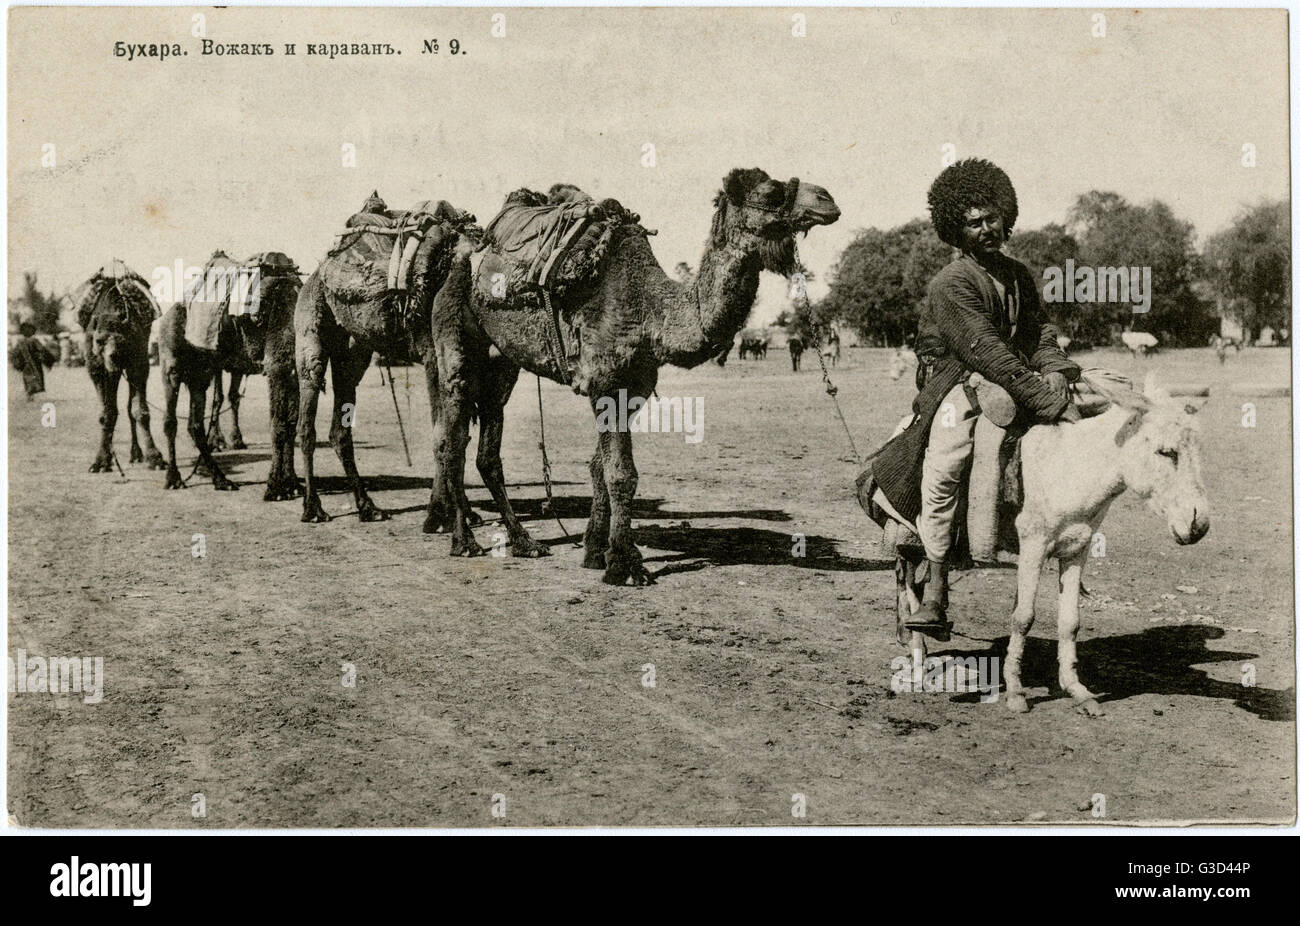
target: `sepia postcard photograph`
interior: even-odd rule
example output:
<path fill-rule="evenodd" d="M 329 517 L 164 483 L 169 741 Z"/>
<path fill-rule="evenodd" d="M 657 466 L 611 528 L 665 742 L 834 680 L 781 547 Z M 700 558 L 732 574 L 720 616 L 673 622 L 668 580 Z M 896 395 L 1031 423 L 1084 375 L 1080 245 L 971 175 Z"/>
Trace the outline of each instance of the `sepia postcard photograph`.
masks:
<path fill-rule="evenodd" d="M 913 827 L 1293 827 L 1296 816 L 1289 10 L 1279 9 L 664 7 L 18 7 L 7 10 L 6 813 L 11 830 L 213 831 Z"/>

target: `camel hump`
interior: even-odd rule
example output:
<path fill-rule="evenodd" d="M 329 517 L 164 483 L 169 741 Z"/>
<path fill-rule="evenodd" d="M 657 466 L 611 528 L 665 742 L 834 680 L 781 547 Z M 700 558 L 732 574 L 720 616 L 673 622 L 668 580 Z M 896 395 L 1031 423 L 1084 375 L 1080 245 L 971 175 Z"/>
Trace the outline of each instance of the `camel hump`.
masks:
<path fill-rule="evenodd" d="M 117 258 L 113 258 L 99 269 L 73 293 L 72 301 L 81 328 L 87 329 L 99 303 L 110 292 L 116 292 L 121 300 L 121 312 L 123 320 L 139 325 L 148 325 L 161 316 L 161 311 L 146 280 Z"/>

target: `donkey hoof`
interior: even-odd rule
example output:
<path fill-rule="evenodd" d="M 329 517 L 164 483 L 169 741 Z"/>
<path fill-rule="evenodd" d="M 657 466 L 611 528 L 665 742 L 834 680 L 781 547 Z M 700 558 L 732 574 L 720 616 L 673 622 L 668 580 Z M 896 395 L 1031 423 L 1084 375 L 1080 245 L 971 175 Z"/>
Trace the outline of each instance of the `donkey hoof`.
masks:
<path fill-rule="evenodd" d="M 1090 717 L 1099 717 L 1104 716 L 1104 712 L 1098 703 L 1094 698 L 1089 698 L 1078 703 L 1075 709 L 1078 713 L 1086 715 Z"/>
<path fill-rule="evenodd" d="M 1019 713 L 1028 713 L 1029 707 L 1024 694 L 1014 693 L 1006 695 L 1006 702 L 1007 706 L 1012 712 Z"/>

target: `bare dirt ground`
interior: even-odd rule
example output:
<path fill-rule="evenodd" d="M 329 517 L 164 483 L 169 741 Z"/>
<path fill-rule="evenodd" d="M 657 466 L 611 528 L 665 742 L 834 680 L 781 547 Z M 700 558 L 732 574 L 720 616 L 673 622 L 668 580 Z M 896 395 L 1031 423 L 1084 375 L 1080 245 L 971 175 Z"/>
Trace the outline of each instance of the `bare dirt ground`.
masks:
<path fill-rule="evenodd" d="M 1231 382 L 1288 383 L 1289 351 L 1260 349 L 1232 355 L 1221 369 L 1209 351 L 1174 352 L 1141 361 L 1107 350 L 1078 360 L 1215 388 L 1202 414 L 1213 528 L 1199 546 L 1176 547 L 1159 518 L 1130 496 L 1117 501 L 1106 523 L 1107 556 L 1090 560 L 1080 648 L 1081 679 L 1101 696 L 1106 717 L 1088 720 L 1055 687 L 1055 581 L 1047 574 L 1025 668 L 1033 710 L 1022 717 L 970 695 L 891 693 L 893 578 L 876 530 L 851 499 L 856 469 L 810 353 L 800 374 L 776 351 L 767 360 L 664 373 L 660 394 L 704 396 L 704 440 L 694 445 L 671 433 L 639 437 L 638 536 L 658 583 L 646 589 L 606 587 L 541 509 L 536 383 L 524 375 L 510 404 L 504 457 L 518 511 L 554 552 L 548 560 L 449 559 L 449 537 L 420 533 L 431 458 L 427 405 L 413 367 L 409 400 L 396 379 L 416 467 L 406 467 L 388 392 L 372 369 L 362 386 L 357 414 L 358 458 L 391 522 L 359 524 L 330 448 L 318 450 L 332 523 L 300 524 L 300 502 L 263 503 L 269 444 L 264 380 L 250 381 L 242 415 L 251 450 L 222 455 L 243 491 L 221 495 L 206 484 L 167 494 L 159 471 L 91 476 L 98 412 L 85 370 L 54 370 L 48 383 L 58 425 L 47 429 L 10 374 L 9 646 L 32 654 L 103 656 L 106 694 L 98 705 L 74 695 L 10 694 L 9 810 L 23 826 L 154 827 L 1053 823 L 1291 820 L 1295 813 L 1290 399 L 1257 399 L 1257 427 L 1242 427 L 1243 401 L 1222 388 Z M 835 379 L 859 451 L 876 447 L 911 402 L 910 376 L 889 380 L 886 351 L 846 350 Z M 579 536 L 589 500 L 586 465 L 595 437 L 585 400 L 545 383 L 546 431 L 565 528 Z M 997 655 L 1007 638 L 1015 571 L 1004 567 L 961 574 L 951 600 L 960 634 L 942 652 Z M 470 463 L 470 499 L 489 522 L 476 531 L 481 544 L 491 543 L 493 507 Z M 808 557 L 792 558 L 794 533 L 808 536 Z M 115 447 L 125 465 L 128 444 L 123 413 Z M 344 662 L 356 665 L 355 688 L 342 685 Z M 206 557 L 192 557 L 192 536 L 205 535 Z M 191 816 L 194 794 L 203 793 L 207 817 Z M 796 794 L 806 799 L 806 817 L 791 816 Z M 1105 818 L 1094 817 L 1094 794 L 1105 795 Z M 150 401 L 162 401 L 155 368 Z M 182 460 L 194 456 L 182 431 Z"/>

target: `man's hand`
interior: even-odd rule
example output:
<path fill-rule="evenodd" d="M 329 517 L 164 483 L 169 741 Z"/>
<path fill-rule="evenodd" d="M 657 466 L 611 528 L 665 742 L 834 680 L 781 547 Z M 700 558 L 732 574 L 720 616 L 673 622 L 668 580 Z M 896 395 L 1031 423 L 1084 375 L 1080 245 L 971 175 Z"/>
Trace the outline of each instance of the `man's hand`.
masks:
<path fill-rule="evenodd" d="M 1052 372 L 1043 375 L 1044 381 L 1055 391 L 1059 393 L 1063 393 L 1067 392 L 1069 383 L 1065 375 L 1060 372 Z"/>

